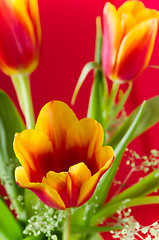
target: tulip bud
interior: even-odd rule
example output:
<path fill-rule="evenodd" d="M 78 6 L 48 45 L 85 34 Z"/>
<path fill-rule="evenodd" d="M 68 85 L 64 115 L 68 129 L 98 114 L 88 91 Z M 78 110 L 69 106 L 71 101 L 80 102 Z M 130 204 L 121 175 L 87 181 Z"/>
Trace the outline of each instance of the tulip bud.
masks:
<path fill-rule="evenodd" d="M 1 0 L 0 3 L 0 67 L 2 71 L 8 75 L 23 74 L 28 74 L 34 71 L 38 63 L 39 58 L 39 54 L 41 42 L 41 30 L 39 16 L 38 5 L 37 0 Z"/>
<path fill-rule="evenodd" d="M 151 9 L 146 8 L 142 2 L 138 1 L 126 1 L 122 6 L 117 9 L 111 3 L 107 2 L 105 6 L 103 11 L 104 17 L 103 19 L 104 23 L 103 42 L 102 47 L 102 63 L 104 72 L 106 76 L 113 80 L 119 80 L 125 82 L 132 80 L 139 76 L 142 72 L 148 65 L 152 54 L 157 33 L 158 25 L 159 12 Z"/>

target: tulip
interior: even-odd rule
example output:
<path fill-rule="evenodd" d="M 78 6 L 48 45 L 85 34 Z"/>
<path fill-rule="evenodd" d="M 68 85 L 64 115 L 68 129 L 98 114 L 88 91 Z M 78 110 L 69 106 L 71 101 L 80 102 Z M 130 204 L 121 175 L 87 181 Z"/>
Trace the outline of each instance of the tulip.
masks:
<path fill-rule="evenodd" d="M 0 67 L 2 71 L 8 75 L 24 74 L 28 74 L 32 72 L 36 67 L 38 63 L 39 58 L 39 54 L 41 39 L 41 32 L 39 16 L 38 5 L 37 0 L 1 0 L 0 3 Z"/>
<path fill-rule="evenodd" d="M 37 120 L 35 129 L 24 130 L 24 131 L 15 135 L 14 144 L 13 144 L 15 153 L 22 166 L 17 167 L 15 171 L 15 178 L 19 186 L 32 190 L 41 200 L 42 202 L 50 207 L 63 210 L 70 207 L 78 207 L 85 203 L 92 195 L 100 178 L 110 166 L 114 158 L 114 154 L 113 149 L 109 146 L 102 147 L 104 136 L 103 130 L 100 124 L 93 119 L 85 118 L 79 121 L 72 110 L 63 102 L 54 101 L 46 104 L 42 109 Z"/>
<path fill-rule="evenodd" d="M 103 15 L 104 29 L 103 33 L 102 56 L 102 63 L 104 72 L 106 76 L 113 80 L 117 80 L 126 82 L 134 79 L 140 75 L 144 69 L 148 66 L 153 50 L 157 32 L 158 26 L 158 21 L 159 15 L 158 11 L 146 8 L 142 2 L 138 1 L 126 1 L 122 6 L 117 9 L 111 3 L 107 2 L 104 8 Z"/>

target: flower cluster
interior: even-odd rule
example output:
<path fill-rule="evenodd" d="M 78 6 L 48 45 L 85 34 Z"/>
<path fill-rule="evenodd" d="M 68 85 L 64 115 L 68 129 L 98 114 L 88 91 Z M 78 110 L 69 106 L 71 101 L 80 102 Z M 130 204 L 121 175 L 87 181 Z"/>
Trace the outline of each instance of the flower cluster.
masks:
<path fill-rule="evenodd" d="M 31 73 L 35 70 L 39 61 L 41 44 L 41 30 L 38 6 L 37 0 L 0 0 L 0 69 L 6 74 L 10 76 L 14 85 L 22 112 L 24 114 L 26 127 L 16 108 L 6 93 L 0 91 L 0 179 L 7 193 L 6 199 L 11 200 L 10 209 L 15 211 L 16 219 L 0 197 L 0 239 L 5 240 L 37 239 L 42 240 L 48 239 L 79 240 L 100 238 L 100 232 L 110 231 L 114 238 L 126 239 L 130 240 L 136 237 L 148 239 L 159 239 L 159 226 L 158 221 L 147 227 L 142 227 L 131 214 L 131 207 L 150 204 L 159 204 L 158 192 L 159 186 L 159 154 L 158 150 L 152 150 L 149 157 L 140 157 L 135 151 L 126 149 L 128 145 L 136 138 L 159 121 L 158 107 L 159 103 L 159 95 L 144 102 L 128 115 L 125 110 L 125 104 L 131 92 L 133 80 L 139 76 L 148 65 L 153 51 L 158 27 L 159 11 L 147 8 L 141 1 L 127 1 L 117 9 L 109 1 L 105 4 L 103 12 L 103 33 L 100 17 L 97 17 L 97 31 L 95 53 L 95 60 L 86 64 L 82 71 L 74 92 L 72 103 L 74 103 L 77 94 L 89 71 L 94 70 L 94 79 L 89 102 L 87 117 L 79 120 L 68 105 L 60 101 L 51 101 L 44 105 L 35 123 L 29 78 Z M 123 181 L 114 180 L 125 152 L 127 158 L 126 165 L 131 169 Z M 127 184 L 134 171 L 142 171 L 142 175 L 135 184 Z M 119 187 L 112 198 L 110 193 L 113 184 Z M 122 83 L 128 83 L 125 92 L 121 90 Z M 112 80 L 111 84 L 107 83 L 107 78 Z"/>

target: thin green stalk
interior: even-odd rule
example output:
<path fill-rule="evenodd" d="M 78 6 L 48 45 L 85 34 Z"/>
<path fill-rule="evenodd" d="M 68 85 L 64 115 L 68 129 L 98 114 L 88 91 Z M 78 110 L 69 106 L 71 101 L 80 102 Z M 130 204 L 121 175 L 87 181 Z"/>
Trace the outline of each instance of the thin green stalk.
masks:
<path fill-rule="evenodd" d="M 118 83 L 120 82 L 114 81 L 112 87 L 111 92 L 108 99 L 106 109 L 106 114 L 105 125 L 105 129 L 109 124 L 109 119 L 111 110 L 113 107 L 115 100 L 116 97 L 119 89 L 120 84 Z"/>
<path fill-rule="evenodd" d="M 19 103 L 22 111 L 25 117 L 26 123 L 27 129 L 34 128 L 35 122 L 34 117 L 34 113 L 32 101 L 30 86 L 30 81 L 29 76 L 21 75 L 15 75 L 11 76 L 12 81 L 15 88 Z"/>
<path fill-rule="evenodd" d="M 71 104 L 74 105 L 79 91 L 85 80 L 87 76 L 90 72 L 90 71 L 94 69 L 95 70 L 103 71 L 102 70 L 102 69 L 101 65 L 93 61 L 89 62 L 84 66 L 82 70 L 79 78 L 76 85 L 74 92 L 72 97 Z"/>
<path fill-rule="evenodd" d="M 89 233 L 91 234 L 94 233 L 92 234 L 97 233 L 104 232 L 108 232 L 112 230 L 113 231 L 117 230 L 121 230 L 122 228 L 118 226 L 114 226 L 110 227 L 106 226 L 72 226 L 72 228 L 71 233 L 74 234 L 79 234 L 84 233 L 82 234 Z"/>
<path fill-rule="evenodd" d="M 149 65 L 150 68 L 159 69 L 159 66 L 157 65 Z"/>
<path fill-rule="evenodd" d="M 108 88 L 106 80 L 105 80 L 103 72 L 101 67 L 101 69 L 98 69 L 100 68 L 94 70 L 94 79 L 91 91 L 89 102 L 88 111 L 87 116 L 96 120 L 101 124 L 104 129 L 105 123 L 105 109 L 108 93 Z M 102 34 L 101 21 L 100 17 L 97 17 L 96 20 L 96 36 L 95 55 L 95 62 L 101 66 L 101 55 L 102 39 Z"/>
<path fill-rule="evenodd" d="M 125 200 L 120 202 L 120 201 L 111 205 L 106 205 L 99 210 L 92 218 L 91 220 L 91 224 L 94 225 L 98 224 L 102 221 L 108 218 L 113 216 L 118 210 L 120 210 L 131 207 L 143 205 L 155 204 L 159 204 L 159 196 L 150 196 L 148 197 L 142 197 L 138 198 L 128 199 Z"/>
<path fill-rule="evenodd" d="M 132 186 L 128 188 L 116 196 L 111 199 L 107 204 L 108 206 L 109 204 L 111 205 L 118 202 L 123 201 L 126 199 L 131 199 L 133 198 L 145 196 L 153 192 L 157 189 L 159 188 L 159 171 L 158 169 L 154 171 L 146 176 L 141 180 Z"/>
<path fill-rule="evenodd" d="M 110 119 L 111 122 L 109 122 L 109 126 L 111 123 L 123 108 L 123 107 L 127 100 L 131 92 L 132 88 L 132 82 L 130 82 L 127 90 L 124 94 L 124 95 L 120 101 L 116 106 L 110 117 L 111 117 L 111 121 Z"/>
<path fill-rule="evenodd" d="M 66 211 L 65 215 L 66 213 L 66 216 L 64 226 L 63 236 L 63 240 L 69 240 L 70 239 L 71 229 L 71 210 L 69 207 Z"/>

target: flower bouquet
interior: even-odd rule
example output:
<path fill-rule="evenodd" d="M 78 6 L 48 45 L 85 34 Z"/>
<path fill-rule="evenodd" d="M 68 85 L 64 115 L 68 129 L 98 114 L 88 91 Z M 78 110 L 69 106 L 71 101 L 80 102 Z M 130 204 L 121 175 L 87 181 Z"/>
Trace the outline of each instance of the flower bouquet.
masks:
<path fill-rule="evenodd" d="M 103 11 L 103 32 L 100 17 L 96 18 L 96 34 L 95 59 L 84 66 L 74 91 L 71 102 L 74 106 L 79 91 L 89 72 L 94 71 L 93 83 L 90 96 L 87 117 L 79 120 L 69 106 L 65 103 L 54 99 L 43 106 L 35 123 L 33 106 L 30 87 L 30 75 L 37 67 L 40 55 L 41 43 L 41 30 L 38 5 L 37 0 L 0 0 L 0 68 L 5 74 L 9 75 L 15 88 L 21 110 L 25 119 L 25 124 L 13 102 L 4 91 L 0 90 L 0 179 L 8 197 L 1 193 L 0 200 L 0 240 L 19 240 L 23 239 L 30 240 L 58 239 L 69 240 L 92 240 L 107 239 L 101 234 L 109 231 L 114 239 L 159 239 L 159 225 L 158 220 L 151 225 L 144 227 L 131 215 L 131 207 L 159 203 L 158 191 L 159 187 L 159 154 L 158 150 L 152 150 L 149 157 L 145 156 L 141 157 L 134 151 L 127 147 L 133 140 L 158 122 L 159 118 L 159 95 L 144 102 L 128 115 L 125 110 L 125 105 L 132 89 L 133 82 L 148 66 L 154 47 L 158 26 L 159 12 L 148 8 L 140 1 L 127 1 L 117 9 L 109 1 L 105 5 Z M 128 165 L 129 170 L 123 181 L 115 178 L 121 161 Z M 132 185 L 127 184 L 130 178 L 134 173 L 138 173 L 138 180 Z M 122 86 L 126 83 L 127 89 L 123 91 Z M 149 66 L 154 69 L 159 66 Z M 109 82 L 112 82 L 111 88 Z"/>

